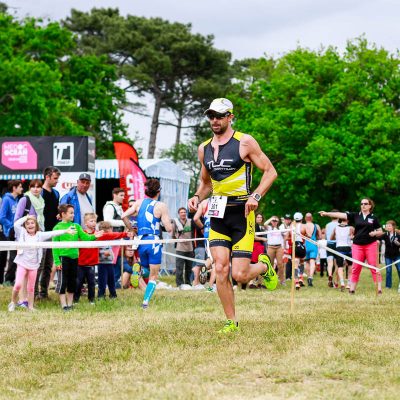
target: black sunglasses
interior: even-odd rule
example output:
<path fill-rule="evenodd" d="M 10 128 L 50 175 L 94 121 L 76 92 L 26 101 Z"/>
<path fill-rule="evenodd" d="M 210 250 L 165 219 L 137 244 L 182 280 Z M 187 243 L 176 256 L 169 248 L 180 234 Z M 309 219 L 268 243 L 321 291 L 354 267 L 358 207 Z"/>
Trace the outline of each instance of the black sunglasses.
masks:
<path fill-rule="evenodd" d="M 211 120 L 215 119 L 220 120 L 232 114 L 229 112 L 225 112 L 227 113 L 207 113 L 206 116 L 209 120 Z"/>
<path fill-rule="evenodd" d="M 370 205 L 370 204 L 366 202 L 363 202 L 359 204 L 363 205 Z"/>

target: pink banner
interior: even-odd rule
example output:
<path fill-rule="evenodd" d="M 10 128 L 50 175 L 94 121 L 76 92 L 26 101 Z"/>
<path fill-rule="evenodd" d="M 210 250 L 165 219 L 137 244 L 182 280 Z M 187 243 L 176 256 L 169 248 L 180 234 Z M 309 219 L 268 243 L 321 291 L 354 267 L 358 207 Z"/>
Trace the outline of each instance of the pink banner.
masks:
<path fill-rule="evenodd" d="M 37 153 L 29 142 L 25 141 L 15 141 L 11 142 L 6 142 L 2 143 L 2 147 L 1 162 L 4 166 L 13 170 L 33 170 L 37 169 Z"/>

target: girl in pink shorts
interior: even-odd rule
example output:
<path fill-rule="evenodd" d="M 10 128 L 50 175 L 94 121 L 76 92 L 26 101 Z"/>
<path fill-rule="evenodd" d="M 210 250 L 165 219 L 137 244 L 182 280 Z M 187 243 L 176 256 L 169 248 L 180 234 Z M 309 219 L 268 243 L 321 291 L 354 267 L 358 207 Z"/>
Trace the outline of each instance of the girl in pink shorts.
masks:
<path fill-rule="evenodd" d="M 28 302 L 28 308 L 31 312 L 33 309 L 34 295 L 34 290 L 37 273 L 43 254 L 43 249 L 33 247 L 31 248 L 24 248 L 18 250 L 14 261 L 17 265 L 15 284 L 12 293 L 12 298 L 7 310 L 11 312 L 15 310 L 18 294 L 26 278 L 27 282 Z M 61 230 L 45 232 L 40 231 L 36 217 L 32 215 L 28 215 L 15 221 L 14 226 L 17 241 L 23 243 L 34 243 L 48 240 L 55 236 L 61 235 L 65 233 L 74 233 L 69 230 Z"/>

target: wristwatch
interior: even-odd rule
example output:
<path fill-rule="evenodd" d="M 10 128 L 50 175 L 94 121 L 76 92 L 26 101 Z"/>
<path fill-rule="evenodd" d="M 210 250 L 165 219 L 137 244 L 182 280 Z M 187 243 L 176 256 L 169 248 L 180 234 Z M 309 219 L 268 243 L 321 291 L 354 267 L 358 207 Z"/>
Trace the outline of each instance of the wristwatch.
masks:
<path fill-rule="evenodd" d="M 261 199 L 263 197 L 259 194 L 255 192 L 251 194 L 252 199 L 253 197 L 258 203 Z"/>

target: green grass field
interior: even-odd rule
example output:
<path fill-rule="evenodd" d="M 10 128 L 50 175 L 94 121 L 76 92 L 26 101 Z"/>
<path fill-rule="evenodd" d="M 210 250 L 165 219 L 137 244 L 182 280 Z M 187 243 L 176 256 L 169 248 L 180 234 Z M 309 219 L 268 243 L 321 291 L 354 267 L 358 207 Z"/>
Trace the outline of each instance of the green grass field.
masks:
<path fill-rule="evenodd" d="M 286 398 L 305 399 L 399 399 L 400 388 L 400 296 L 395 289 L 384 291 L 382 296 L 376 298 L 370 275 L 364 270 L 362 285 L 355 296 L 327 288 L 325 280 L 316 279 L 316 287 L 296 292 L 295 315 L 290 315 L 290 289 L 286 288 L 271 292 L 256 290 L 239 291 L 236 295 L 241 332 L 230 336 L 222 336 L 216 333 L 225 321 L 217 295 L 205 292 L 186 292 L 156 291 L 151 307 L 145 311 L 140 309 L 142 294 L 136 290 L 119 291 L 119 299 L 104 301 L 90 307 L 85 297 L 73 312 L 64 313 L 59 309 L 54 292 L 50 300 L 38 304 L 36 313 L 6 311 L 11 288 L 0 288 L 1 316 L 0 363 L 1 367 L 0 398 L 11 399 L 278 399 Z"/>

